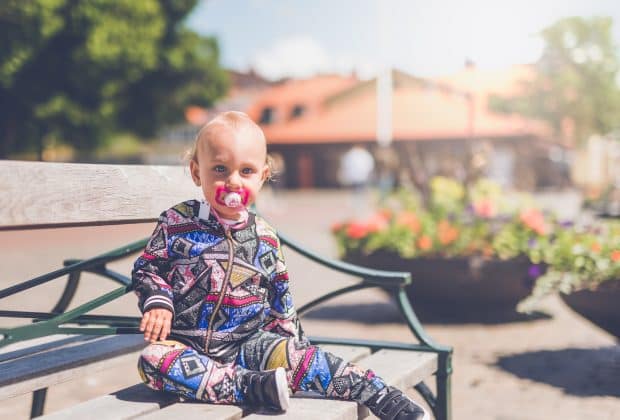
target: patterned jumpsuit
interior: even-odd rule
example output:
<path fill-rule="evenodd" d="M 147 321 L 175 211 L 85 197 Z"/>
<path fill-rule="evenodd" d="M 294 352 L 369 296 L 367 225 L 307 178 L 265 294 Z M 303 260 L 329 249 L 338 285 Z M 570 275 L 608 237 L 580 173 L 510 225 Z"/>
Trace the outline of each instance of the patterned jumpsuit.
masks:
<path fill-rule="evenodd" d="M 365 402 L 386 384 L 370 370 L 365 370 L 311 344 L 304 335 L 294 308 L 288 286 L 288 276 L 276 232 L 262 218 L 250 213 L 247 221 L 240 225 L 226 226 L 212 213 L 208 203 L 190 200 L 163 212 L 143 254 L 135 262 L 132 278 L 142 312 L 158 307 L 173 310 L 174 316 L 170 340 L 152 343 L 143 350 L 137 366 L 144 382 L 151 388 L 179 394 L 185 398 L 225 404 L 243 403 L 240 378 L 248 370 L 268 370 L 283 366 L 286 370 L 288 383 L 293 392 L 313 390 L 327 397 Z"/>

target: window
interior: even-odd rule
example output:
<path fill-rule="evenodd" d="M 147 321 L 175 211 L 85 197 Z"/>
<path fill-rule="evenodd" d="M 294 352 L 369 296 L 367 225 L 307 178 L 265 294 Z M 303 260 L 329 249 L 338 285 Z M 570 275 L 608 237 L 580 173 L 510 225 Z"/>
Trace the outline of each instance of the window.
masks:
<path fill-rule="evenodd" d="M 275 111 L 273 107 L 266 107 L 262 109 L 260 118 L 259 123 L 262 124 L 270 124 L 274 122 Z"/>
<path fill-rule="evenodd" d="M 294 106 L 290 114 L 290 119 L 294 119 L 302 116 L 305 112 L 306 111 L 305 106 L 301 105 L 302 104 L 298 104 Z"/>

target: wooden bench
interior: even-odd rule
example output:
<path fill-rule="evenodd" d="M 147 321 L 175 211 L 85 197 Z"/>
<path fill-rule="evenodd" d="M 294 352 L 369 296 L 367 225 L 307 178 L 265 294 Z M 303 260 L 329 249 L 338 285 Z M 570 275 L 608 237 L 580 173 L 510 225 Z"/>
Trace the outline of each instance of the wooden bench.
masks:
<path fill-rule="evenodd" d="M 89 315 L 92 310 L 131 292 L 129 276 L 108 269 L 108 263 L 136 254 L 144 248 L 147 238 L 85 260 L 67 260 L 62 268 L 1 290 L 0 300 L 46 283 L 68 277 L 64 290 L 49 312 L 37 312 L 0 310 L 0 317 L 23 321 L 21 325 L 0 328 L 0 400 L 33 391 L 32 418 L 43 413 L 47 387 L 105 368 L 123 355 L 137 353 L 145 344 L 137 328 L 139 316 Z M 154 222 L 161 211 L 180 201 L 200 196 L 200 191 L 192 187 L 187 171 L 180 167 L 70 164 L 0 161 L 0 230 L 48 228 Z M 371 270 L 323 258 L 281 235 L 281 242 L 286 248 L 328 268 L 358 277 L 360 282 L 330 292 L 298 308 L 299 315 L 334 297 L 368 288 L 381 288 L 391 293 L 416 341 L 412 343 L 314 337 L 310 335 L 311 341 L 363 366 L 374 369 L 388 382 L 402 388 L 414 387 L 426 401 L 437 419 L 451 419 L 450 400 L 451 348 L 435 344 L 423 330 L 404 291 L 404 286 L 412 282 L 408 273 Z M 160 418 L 180 415 L 186 418 L 260 418 L 272 415 L 255 411 L 250 407 L 223 406 L 179 401 L 176 396 L 150 391 L 145 385 L 137 384 L 109 395 L 105 395 L 46 416 L 52 418 L 83 418 L 96 412 L 98 417 L 123 418 Z M 293 419 L 352 419 L 367 417 L 368 411 L 355 403 L 323 399 L 309 393 L 294 396 L 285 417 Z M 117 283 L 120 287 L 68 311 L 83 272 L 91 272 Z M 434 393 L 423 381 L 435 375 Z"/>

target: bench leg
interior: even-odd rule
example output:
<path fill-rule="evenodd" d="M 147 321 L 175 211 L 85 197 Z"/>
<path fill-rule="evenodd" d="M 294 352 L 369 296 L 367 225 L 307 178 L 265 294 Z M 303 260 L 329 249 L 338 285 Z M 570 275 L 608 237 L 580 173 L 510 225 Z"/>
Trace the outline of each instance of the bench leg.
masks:
<path fill-rule="evenodd" d="M 37 390 L 32 393 L 32 401 L 30 418 L 34 418 L 42 415 L 43 414 L 46 397 L 47 392 L 47 388 Z"/>
<path fill-rule="evenodd" d="M 451 375 L 452 371 L 451 360 L 452 355 L 448 352 L 439 354 L 438 363 L 438 370 L 436 375 L 437 387 L 437 404 L 434 411 L 437 420 L 452 420 L 451 401 Z"/>

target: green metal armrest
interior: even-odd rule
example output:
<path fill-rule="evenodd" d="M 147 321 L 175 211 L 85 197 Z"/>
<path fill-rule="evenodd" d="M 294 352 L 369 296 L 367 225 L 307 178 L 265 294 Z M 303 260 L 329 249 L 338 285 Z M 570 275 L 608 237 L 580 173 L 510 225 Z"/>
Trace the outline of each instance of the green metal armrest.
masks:
<path fill-rule="evenodd" d="M 139 318 L 135 318 L 107 316 L 84 315 L 92 310 L 116 299 L 131 291 L 130 279 L 105 267 L 107 263 L 121 259 L 141 251 L 149 239 L 143 239 L 89 259 L 83 260 L 67 260 L 63 268 L 7 288 L 0 291 L 0 299 L 4 298 L 64 276 L 69 274 L 69 279 L 59 300 L 50 313 L 17 311 L 0 311 L 0 317 L 23 318 L 29 318 L 33 320 L 33 324 L 10 328 L 0 328 L 0 347 L 23 340 L 55 334 L 83 334 L 100 335 L 138 332 Z M 69 311 L 65 312 L 75 293 L 80 276 L 85 270 L 108 278 L 123 285 L 123 286 L 79 306 Z M 101 327 L 68 327 L 63 324 L 78 324 L 105 325 Z"/>
<path fill-rule="evenodd" d="M 411 277 L 410 273 L 406 272 L 388 271 L 371 269 L 332 259 L 327 258 L 308 250 L 286 236 L 279 233 L 279 237 L 282 244 L 287 246 L 296 252 L 322 265 L 333 269 L 340 272 L 363 278 L 365 282 L 371 283 L 385 288 L 390 287 L 399 287 L 407 285 L 411 283 Z"/>

